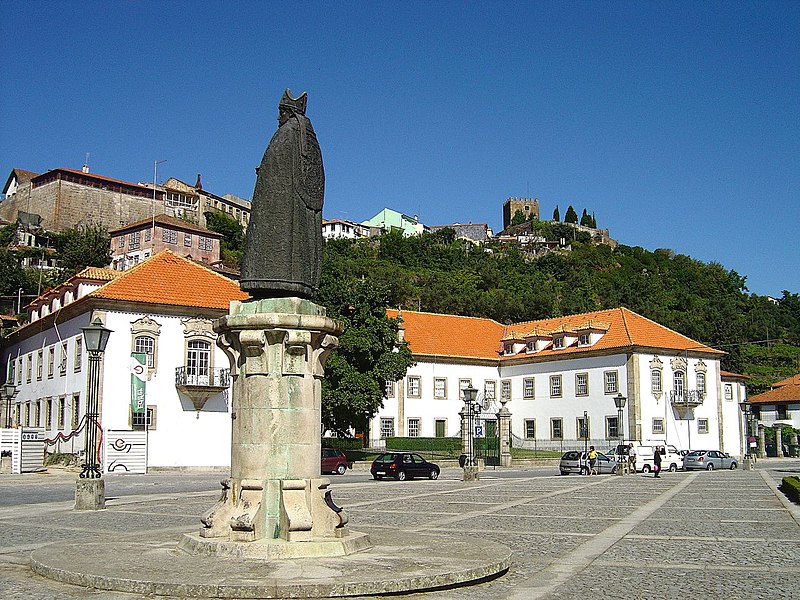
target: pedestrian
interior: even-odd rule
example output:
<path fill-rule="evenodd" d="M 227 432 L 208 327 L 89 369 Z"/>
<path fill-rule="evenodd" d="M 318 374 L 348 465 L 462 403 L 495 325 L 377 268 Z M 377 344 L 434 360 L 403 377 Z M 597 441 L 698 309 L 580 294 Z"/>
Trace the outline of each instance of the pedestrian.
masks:
<path fill-rule="evenodd" d="M 629 443 L 628 448 L 628 468 L 630 473 L 636 474 L 636 451 L 634 447 L 633 443 Z"/>
<path fill-rule="evenodd" d="M 590 475 L 598 475 L 597 466 L 597 453 L 594 446 L 592 445 L 589 450 L 588 455 L 590 470 Z"/>
<path fill-rule="evenodd" d="M 655 447 L 654 455 L 653 459 L 654 467 L 654 478 L 660 478 L 661 464 L 662 459 L 661 454 L 661 448 Z"/>

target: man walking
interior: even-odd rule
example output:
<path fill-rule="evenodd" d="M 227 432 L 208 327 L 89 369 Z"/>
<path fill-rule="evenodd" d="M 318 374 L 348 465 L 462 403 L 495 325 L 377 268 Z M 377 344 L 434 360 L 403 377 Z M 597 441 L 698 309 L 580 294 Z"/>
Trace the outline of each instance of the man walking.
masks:
<path fill-rule="evenodd" d="M 661 447 L 655 447 L 653 459 L 654 467 L 654 478 L 660 478 L 661 464 L 662 460 L 661 453 Z"/>
<path fill-rule="evenodd" d="M 627 450 L 628 458 L 628 469 L 631 474 L 636 474 L 636 451 L 634 447 L 633 443 L 629 443 Z"/>

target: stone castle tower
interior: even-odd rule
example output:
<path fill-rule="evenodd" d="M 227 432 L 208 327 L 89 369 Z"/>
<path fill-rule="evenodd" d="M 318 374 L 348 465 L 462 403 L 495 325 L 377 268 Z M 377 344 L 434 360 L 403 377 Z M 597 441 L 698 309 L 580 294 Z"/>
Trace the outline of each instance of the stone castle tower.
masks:
<path fill-rule="evenodd" d="M 507 229 L 510 225 L 515 213 L 520 212 L 525 215 L 526 219 L 531 218 L 535 220 L 539 220 L 539 202 L 538 198 L 509 197 L 503 205 L 503 229 Z"/>

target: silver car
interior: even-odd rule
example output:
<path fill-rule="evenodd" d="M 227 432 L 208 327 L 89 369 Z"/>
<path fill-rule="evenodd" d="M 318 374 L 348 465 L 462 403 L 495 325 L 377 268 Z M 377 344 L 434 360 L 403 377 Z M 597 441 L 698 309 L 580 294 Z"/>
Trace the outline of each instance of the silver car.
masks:
<path fill-rule="evenodd" d="M 736 469 L 738 465 L 737 461 L 726 453 L 714 450 L 697 450 L 688 453 L 684 458 L 683 466 L 685 470 L 689 470 L 704 469 L 710 471 L 716 469 Z"/>
<path fill-rule="evenodd" d="M 580 451 L 567 451 L 561 456 L 559 467 L 561 475 L 567 475 L 571 473 L 578 473 L 582 475 L 589 475 L 589 463 L 587 453 Z M 612 474 L 616 473 L 618 464 L 615 460 L 600 452 L 597 452 L 597 469 L 599 474 Z"/>

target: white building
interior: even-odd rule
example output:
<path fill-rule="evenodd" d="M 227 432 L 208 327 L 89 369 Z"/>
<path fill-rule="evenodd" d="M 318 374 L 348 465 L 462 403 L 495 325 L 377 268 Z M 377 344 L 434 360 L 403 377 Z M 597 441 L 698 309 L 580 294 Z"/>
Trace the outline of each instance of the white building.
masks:
<path fill-rule="evenodd" d="M 112 332 L 101 364 L 100 423 L 103 431 L 144 429 L 147 422 L 149 467 L 198 466 L 228 466 L 230 462 L 230 427 L 229 361 L 216 344 L 211 321 L 227 313 L 230 300 L 247 298 L 238 284 L 202 266 L 165 250 L 125 272 L 89 268 L 30 304 L 31 322 L 9 335 L 1 352 L 7 380 L 16 383 L 14 425 L 44 428 L 52 452 L 80 452 L 83 448 L 82 434 L 69 437 L 85 418 L 88 362 L 81 329 L 98 317 Z M 133 415 L 131 408 L 131 352 L 147 354 L 146 413 Z"/>
<path fill-rule="evenodd" d="M 324 239 L 336 239 L 340 238 L 353 239 L 368 237 L 370 236 L 370 227 L 349 221 L 337 219 L 323 220 L 322 225 L 322 235 Z"/>
<path fill-rule="evenodd" d="M 624 308 L 614 309 L 505 326 L 492 320 L 403 311 L 404 335 L 417 362 L 402 381 L 387 385 L 387 400 L 370 424 L 370 442 L 380 446 L 382 438 L 393 436 L 445 437 L 458 435 L 463 404 L 460 391 L 469 384 L 478 389 L 487 433 L 492 431 L 502 399 L 512 414 L 512 434 L 517 446 L 559 449 L 583 446 L 583 425 L 587 425 L 589 442 L 606 449 L 619 439 L 621 425 L 625 439 L 664 441 L 684 449 L 718 449 L 738 455 L 742 454 L 743 422 L 738 403 L 744 385 L 728 396 L 722 380 L 719 361 L 723 353 L 688 338 Z M 620 425 L 614 398 L 620 394 L 627 398 Z"/>

